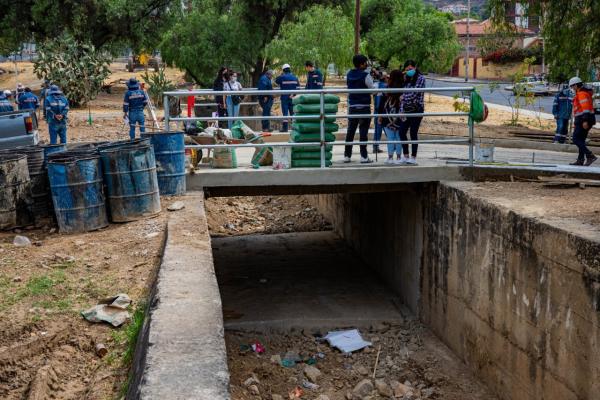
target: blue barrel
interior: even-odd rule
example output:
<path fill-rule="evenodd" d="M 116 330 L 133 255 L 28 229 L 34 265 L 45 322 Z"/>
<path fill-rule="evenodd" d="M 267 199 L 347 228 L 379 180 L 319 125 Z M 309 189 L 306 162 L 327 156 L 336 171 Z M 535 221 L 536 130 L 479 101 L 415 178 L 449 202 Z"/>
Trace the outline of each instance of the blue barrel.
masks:
<path fill-rule="evenodd" d="M 109 206 L 110 217 L 113 222 L 124 222 L 136 220 L 159 213 L 161 209 L 155 159 L 153 150 L 148 140 L 126 142 L 102 146 L 98 148 L 102 162 Z"/>
<path fill-rule="evenodd" d="M 83 155 L 66 151 L 49 155 L 47 167 L 54 208 L 60 232 L 65 233 L 78 233 L 96 230 L 108 226 L 108 221 L 103 190 L 102 171 L 99 155 Z"/>
<path fill-rule="evenodd" d="M 66 144 L 48 144 L 44 145 L 40 145 L 40 146 L 43 150 L 44 158 L 44 166 L 47 163 L 49 154 L 53 153 L 67 150 L 67 148 Z"/>
<path fill-rule="evenodd" d="M 33 221 L 30 211 L 32 203 L 30 187 L 30 180 L 27 162 L 27 155 L 19 154 L 0 153 L 0 229 L 10 229 L 30 225 Z"/>
<path fill-rule="evenodd" d="M 182 195 L 186 192 L 184 132 L 156 132 L 154 133 L 143 133 L 142 138 L 149 138 L 153 146 L 156 160 L 159 189 L 161 195 Z"/>

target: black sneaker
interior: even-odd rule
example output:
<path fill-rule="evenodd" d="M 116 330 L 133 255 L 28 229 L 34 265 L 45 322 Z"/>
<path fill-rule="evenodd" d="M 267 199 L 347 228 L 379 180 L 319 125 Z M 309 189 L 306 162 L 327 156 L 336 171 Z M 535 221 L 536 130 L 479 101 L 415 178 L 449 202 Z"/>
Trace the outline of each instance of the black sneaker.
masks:
<path fill-rule="evenodd" d="M 569 165 L 576 166 L 583 166 L 584 164 L 585 163 L 581 160 L 578 160 L 574 162 L 569 164 Z"/>
<path fill-rule="evenodd" d="M 590 166 L 593 163 L 599 158 L 595 157 L 597 156 L 592 155 L 588 156 L 586 161 L 584 165 L 586 166 Z"/>

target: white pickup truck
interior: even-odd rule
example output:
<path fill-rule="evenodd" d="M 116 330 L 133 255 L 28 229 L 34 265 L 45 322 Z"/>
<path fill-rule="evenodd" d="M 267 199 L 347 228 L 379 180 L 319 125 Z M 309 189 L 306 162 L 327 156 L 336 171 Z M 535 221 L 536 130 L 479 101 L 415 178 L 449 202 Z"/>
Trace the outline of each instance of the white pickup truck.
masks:
<path fill-rule="evenodd" d="M 37 145 L 39 140 L 37 117 L 35 112 L 23 110 L 19 111 L 4 112 L 0 113 L 0 150 L 9 149 L 24 146 Z"/>

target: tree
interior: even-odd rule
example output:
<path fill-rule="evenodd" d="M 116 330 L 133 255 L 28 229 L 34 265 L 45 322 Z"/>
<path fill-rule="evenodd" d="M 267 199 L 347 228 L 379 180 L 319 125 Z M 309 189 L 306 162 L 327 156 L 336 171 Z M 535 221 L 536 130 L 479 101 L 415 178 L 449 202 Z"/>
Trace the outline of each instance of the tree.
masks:
<path fill-rule="evenodd" d="M 426 71 L 445 72 L 449 70 L 461 48 L 447 15 L 423 4 L 422 0 L 409 0 L 403 1 L 397 0 L 387 1 L 383 12 L 376 7 L 378 0 L 373 0 L 370 7 L 375 7 L 374 11 L 369 14 L 372 19 L 366 23 L 368 31 L 365 36 L 369 56 L 379 61 L 383 66 L 387 66 L 392 61 L 399 63 L 407 59 L 414 59 L 421 69 Z"/>
<path fill-rule="evenodd" d="M 565 77 L 572 76 L 578 73 L 583 79 L 590 79 L 592 67 L 600 67 L 600 31 L 597 27 L 597 22 L 600 18 L 600 0 L 561 1 L 555 0 L 529 2 L 524 13 L 529 16 L 542 16 L 542 28 L 541 33 L 544 39 L 544 56 L 550 72 L 550 78 L 557 81 Z M 517 0 L 490 0 L 490 6 L 492 10 L 493 20 L 496 26 L 502 27 L 507 25 L 506 12 L 508 6 L 516 4 Z"/>
<path fill-rule="evenodd" d="M 136 48 L 153 48 L 158 42 L 162 33 L 171 24 L 171 18 L 181 6 L 178 0 L 19 0 L 0 0 L 0 8 L 3 12 L 0 17 L 0 54 L 6 54 L 19 49 L 21 43 L 30 41 L 41 42 L 48 38 L 55 38 L 65 32 L 71 34 L 77 41 L 90 43 L 98 49 L 116 51 L 128 46 Z"/>
<path fill-rule="evenodd" d="M 93 45 L 77 41 L 69 33 L 65 33 L 53 40 L 48 40 L 38 47 L 38 57 L 34 64 L 34 71 L 39 78 L 47 79 L 60 86 L 72 105 L 77 106 L 84 105 L 98 94 L 106 77 L 110 74 L 109 65 L 110 59 L 107 55 L 97 51 Z"/>
<path fill-rule="evenodd" d="M 350 66 L 353 54 L 353 23 L 340 7 L 332 8 L 316 5 L 299 14 L 298 22 L 287 22 L 283 27 L 279 36 L 267 46 L 266 54 L 271 59 L 277 59 L 283 62 L 289 63 L 294 67 L 301 67 L 307 59 L 313 61 L 321 68 L 325 70 L 329 63 L 333 63 L 341 70 Z"/>

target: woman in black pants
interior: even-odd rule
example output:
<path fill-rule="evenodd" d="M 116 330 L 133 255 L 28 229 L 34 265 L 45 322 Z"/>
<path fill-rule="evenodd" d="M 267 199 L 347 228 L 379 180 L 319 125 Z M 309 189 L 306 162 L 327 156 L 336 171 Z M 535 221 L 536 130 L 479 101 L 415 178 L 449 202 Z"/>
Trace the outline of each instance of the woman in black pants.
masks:
<path fill-rule="evenodd" d="M 224 82 L 229 79 L 228 71 L 227 67 L 221 67 L 218 72 L 217 76 L 213 83 L 213 91 L 224 91 Z M 224 117 L 228 116 L 226 102 L 226 96 L 216 95 L 215 100 L 217 106 L 218 117 Z M 217 125 L 221 128 L 225 128 L 228 126 L 227 121 L 219 121 Z"/>
<path fill-rule="evenodd" d="M 400 113 L 424 113 L 424 92 L 405 92 L 402 97 Z M 404 88 L 425 88 L 425 76 L 417 69 L 415 61 L 409 60 L 404 63 Z M 410 132 L 410 140 L 418 140 L 418 131 L 422 120 L 422 116 L 406 117 L 402 123 L 399 130 L 400 140 L 404 141 L 408 140 L 407 133 Z M 409 155 L 409 148 L 408 144 L 403 144 L 403 152 L 402 163 L 409 165 L 417 165 L 416 159 L 417 155 L 418 144 L 411 144 L 411 152 Z"/>

